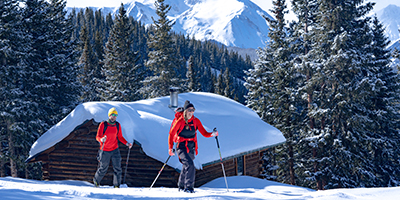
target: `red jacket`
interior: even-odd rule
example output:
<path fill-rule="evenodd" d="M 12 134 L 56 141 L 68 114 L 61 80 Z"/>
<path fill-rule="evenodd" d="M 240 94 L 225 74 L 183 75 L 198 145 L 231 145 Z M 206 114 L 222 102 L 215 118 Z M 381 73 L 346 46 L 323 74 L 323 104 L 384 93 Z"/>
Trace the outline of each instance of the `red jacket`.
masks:
<path fill-rule="evenodd" d="M 119 126 L 119 132 L 117 128 L 117 126 L 116 128 L 117 123 L 114 123 L 113 125 L 107 122 L 103 122 L 101 123 L 100 124 L 97 132 L 96 139 L 99 143 L 100 141 L 100 148 L 101 150 L 102 146 L 104 151 L 112 151 L 118 148 L 118 144 L 118 140 L 123 143 L 123 144 L 127 144 L 127 142 L 123 136 L 122 133 L 120 124 L 118 122 Z M 101 137 L 102 138 L 106 135 L 107 137 L 103 147 L 103 144 L 101 141 Z M 104 123 L 108 123 L 107 128 L 105 133 L 103 135 L 104 129 Z"/>
<path fill-rule="evenodd" d="M 177 112 L 175 115 L 176 118 L 173 121 L 171 127 L 169 134 L 168 142 L 169 144 L 169 149 L 172 149 L 173 147 L 174 142 L 178 143 L 181 142 L 190 141 L 194 141 L 195 143 L 195 147 L 196 155 L 198 154 L 197 137 L 197 133 L 194 138 L 195 139 L 188 139 L 179 137 L 179 133 L 182 131 L 186 124 L 182 113 Z M 187 121 L 189 122 L 193 121 L 193 125 L 195 126 L 196 132 L 198 129 L 200 133 L 205 137 L 212 137 L 212 132 L 207 132 L 204 128 L 200 120 L 194 116 Z"/>

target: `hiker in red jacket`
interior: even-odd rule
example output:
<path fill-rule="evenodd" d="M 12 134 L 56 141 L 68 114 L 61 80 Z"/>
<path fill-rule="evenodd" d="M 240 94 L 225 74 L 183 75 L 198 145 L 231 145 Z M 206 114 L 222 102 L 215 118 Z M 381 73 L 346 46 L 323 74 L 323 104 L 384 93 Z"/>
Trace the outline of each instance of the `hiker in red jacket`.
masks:
<path fill-rule="evenodd" d="M 187 100 L 184 105 L 184 112 L 178 112 L 174 115 L 176 117 L 171 126 L 169 134 L 169 155 L 174 156 L 173 146 L 174 142 L 177 143 L 176 148 L 177 154 L 181 163 L 183 164 L 181 172 L 179 177 L 178 184 L 179 190 L 182 190 L 186 192 L 192 193 L 194 192 L 195 170 L 194 162 L 193 161 L 198 153 L 197 136 L 196 131 L 198 130 L 205 137 L 213 137 L 218 136 L 218 131 L 212 132 L 207 132 L 204 128 L 200 120 L 193 115 L 195 110 L 194 105 Z"/>
<path fill-rule="evenodd" d="M 129 147 L 129 150 L 132 146 L 132 143 L 128 143 L 125 139 L 122 134 L 121 126 L 116 120 L 118 113 L 115 108 L 111 108 L 108 113 L 109 120 L 100 123 L 99 127 L 97 132 L 96 139 L 100 144 L 100 148 L 98 156 L 99 165 L 94 177 L 93 180 L 95 186 L 98 187 L 102 179 L 107 172 L 109 165 L 110 159 L 112 162 L 114 173 L 113 180 L 113 184 L 115 188 L 119 187 L 121 183 L 121 176 L 122 172 L 121 165 L 121 157 L 120 152 L 118 146 L 118 140 Z"/>

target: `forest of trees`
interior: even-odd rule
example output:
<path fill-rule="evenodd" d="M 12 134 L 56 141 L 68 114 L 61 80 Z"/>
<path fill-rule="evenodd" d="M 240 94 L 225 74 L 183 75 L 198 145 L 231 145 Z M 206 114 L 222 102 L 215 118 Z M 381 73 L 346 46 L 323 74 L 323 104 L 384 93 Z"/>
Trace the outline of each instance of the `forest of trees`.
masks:
<path fill-rule="evenodd" d="M 390 53 L 386 48 L 389 42 L 384 33 L 384 28 L 375 16 L 367 17 L 368 12 L 372 10 L 373 4 L 358 0 L 341 0 L 337 1 L 315 0 L 292 0 L 293 10 L 299 20 L 286 25 L 284 16 L 287 12 L 285 0 L 274 0 L 272 12 L 275 20 L 268 20 L 270 27 L 270 43 L 263 49 L 258 51 L 259 58 L 252 69 L 248 70 L 245 84 L 249 91 L 247 98 L 247 105 L 258 113 L 262 119 L 281 130 L 287 140 L 285 144 L 270 150 L 264 156 L 268 162 L 265 166 L 264 176 L 271 180 L 317 189 L 400 186 L 399 121 L 400 81 L 398 71 L 390 66 Z"/>
<path fill-rule="evenodd" d="M 88 8 L 76 10 L 72 10 L 70 17 L 74 24 L 74 33 L 73 38 L 78 42 L 77 49 L 82 53 L 78 61 L 79 67 L 83 72 L 80 80 L 84 87 L 84 94 L 81 99 L 83 102 L 97 100 L 114 100 L 131 101 L 169 95 L 169 87 L 176 86 L 181 88 L 180 92 L 193 91 L 211 92 L 224 95 L 244 104 L 247 90 L 243 85 L 245 72 L 253 66 L 249 56 L 243 58 L 237 52 L 229 51 L 225 47 L 210 41 L 199 41 L 184 35 L 175 33 L 171 31 L 173 23 L 166 17 L 170 7 L 162 2 L 156 1 L 158 19 L 154 19 L 154 26 L 147 27 L 126 14 L 123 4 L 115 16 L 110 13 L 105 16 L 100 10 L 94 11 Z"/>
<path fill-rule="evenodd" d="M 366 17 L 374 5 L 363 0 L 292 0 L 293 10 L 299 20 L 287 24 L 285 18 L 287 11 L 285 0 L 274 0 L 272 11 L 275 20 L 268 19 L 270 42 L 264 47 L 257 50 L 258 59 L 252 63 L 249 56 L 243 57 L 212 41 L 201 41 L 172 31 L 173 23 L 166 17 L 171 7 L 162 0 L 155 0 L 157 18 L 152 26 L 146 26 L 128 16 L 122 4 L 115 15 L 103 13 L 99 10 L 85 9 L 75 9 L 67 15 L 65 0 L 1 0 L 0 5 L 0 95 L 0 177 L 8 176 L 41 179 L 40 164 L 25 164 L 31 146 L 44 132 L 58 122 L 80 103 L 91 101 L 132 101 L 169 95 L 168 87 L 179 86 L 180 92 L 197 91 L 217 93 L 238 101 L 257 112 L 262 120 L 278 128 L 287 140 L 285 144 L 270 149 L 264 156 L 265 163 L 263 176 L 267 179 L 317 189 L 388 186 L 400 186 L 400 150 L 399 125 L 400 78 L 396 69 L 390 67 L 391 52 L 386 49 L 389 42 L 384 33 L 384 28 L 376 17 Z M 393 56 L 398 57 L 397 50 Z"/>
<path fill-rule="evenodd" d="M 225 47 L 210 41 L 201 41 L 171 31 L 173 23 L 166 18 L 170 6 L 159 0 L 155 2 L 159 19 L 154 19 L 154 25 L 148 27 L 128 16 L 122 3 L 116 15 L 104 14 L 99 10 L 85 9 L 75 9 L 68 15 L 65 0 L 2 0 L 0 4 L 0 89 L 1 102 L 0 109 L 0 177 L 8 176 L 41 179 L 40 164 L 25 164 L 32 144 L 47 130 L 71 112 L 80 103 L 91 101 L 132 101 L 169 95 L 169 86 L 181 87 L 180 92 L 197 91 L 217 93 L 244 103 L 247 90 L 243 84 L 246 70 L 253 68 L 249 57 L 243 58 L 235 52 L 231 52 Z"/>

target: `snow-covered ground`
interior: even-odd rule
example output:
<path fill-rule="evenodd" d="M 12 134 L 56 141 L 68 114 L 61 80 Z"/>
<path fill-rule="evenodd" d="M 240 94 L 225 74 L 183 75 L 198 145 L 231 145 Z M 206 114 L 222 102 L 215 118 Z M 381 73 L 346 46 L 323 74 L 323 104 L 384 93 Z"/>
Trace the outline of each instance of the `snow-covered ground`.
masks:
<path fill-rule="evenodd" d="M 128 187 L 115 189 L 106 185 L 96 189 L 91 183 L 79 181 L 41 181 L 7 177 L 0 179 L 0 199 L 5 200 L 14 200 L 19 199 L 28 200 L 77 199 L 91 200 L 100 199 L 253 199 L 304 200 L 308 199 L 331 200 L 345 200 L 349 199 L 356 200 L 374 200 L 378 199 L 391 200 L 399 199 L 400 187 L 384 188 L 337 189 L 321 191 L 317 191 L 305 188 L 278 183 L 246 176 L 227 177 L 229 190 L 226 189 L 224 178 L 219 178 L 212 181 L 199 188 L 195 188 L 196 193 L 188 193 L 180 192 L 175 188 L 127 188 Z"/>

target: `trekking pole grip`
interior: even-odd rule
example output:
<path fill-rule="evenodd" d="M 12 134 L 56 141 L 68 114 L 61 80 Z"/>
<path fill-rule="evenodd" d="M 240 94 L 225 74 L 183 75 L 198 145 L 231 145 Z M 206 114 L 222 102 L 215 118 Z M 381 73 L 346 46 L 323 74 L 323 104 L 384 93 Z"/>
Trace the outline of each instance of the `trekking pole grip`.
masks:
<path fill-rule="evenodd" d="M 218 138 L 218 136 L 215 137 L 216 140 L 218 149 L 220 148 Z"/>
<path fill-rule="evenodd" d="M 218 150 L 220 148 L 218 138 L 218 136 L 215 136 L 215 137 L 217 144 Z M 213 132 L 216 132 L 218 130 L 215 128 L 214 127 Z"/>

